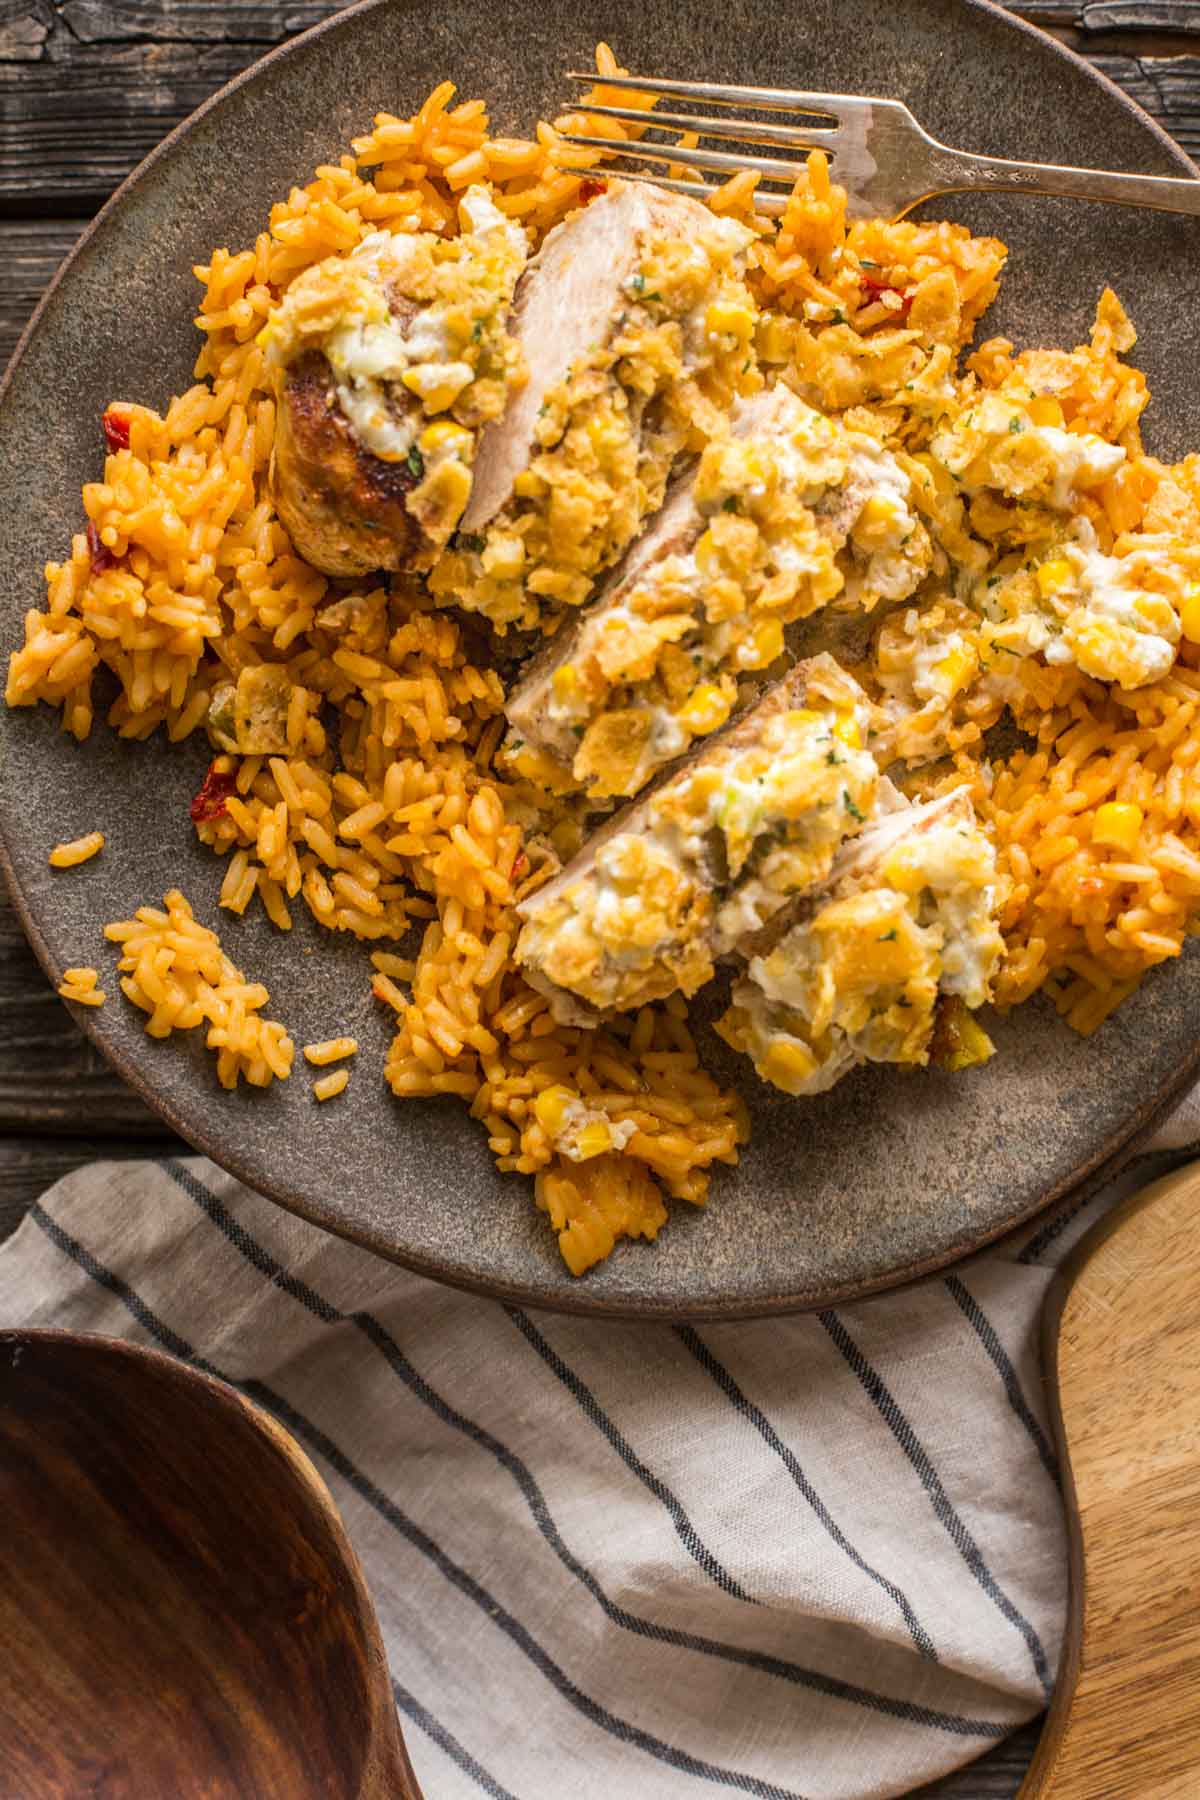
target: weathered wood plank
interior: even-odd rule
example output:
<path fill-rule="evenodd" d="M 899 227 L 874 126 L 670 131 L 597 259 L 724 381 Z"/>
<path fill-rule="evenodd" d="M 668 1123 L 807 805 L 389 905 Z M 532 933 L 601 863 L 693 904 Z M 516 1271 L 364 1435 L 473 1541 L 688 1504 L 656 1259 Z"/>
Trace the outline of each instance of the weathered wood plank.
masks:
<path fill-rule="evenodd" d="M 1041 1721 L 1034 1721 L 979 1760 L 960 1771 L 913 1793 L 909 1800 L 1012 1800 L 1025 1773 L 1040 1733 Z"/>
<path fill-rule="evenodd" d="M 1185 36 L 1200 34 L 1200 9 L 1195 0 L 1022 0 L 1011 9 L 1032 22 L 1044 26 L 1070 27 L 1089 34 L 1110 33 L 1121 31 L 1175 33 Z"/>
<path fill-rule="evenodd" d="M 0 1139 L 0 1241 L 12 1234 L 31 1205 L 54 1183 L 77 1168 L 99 1160 L 132 1160 L 147 1156 L 169 1154 L 178 1146 L 170 1138 L 138 1144 L 122 1137 L 60 1138 L 23 1136 Z"/>
<path fill-rule="evenodd" d="M 85 212 L 94 208 L 164 134 L 211 92 L 271 46 L 338 9 L 327 0 L 288 0 L 285 4 L 214 3 L 198 0 L 0 0 L 0 212 Z M 1200 141 L 1200 56 L 1123 56 L 1119 37 L 1105 36 L 1099 64 L 1189 145 Z M 1104 0 L 1051 5 L 1031 0 L 1018 10 L 1040 21 L 1106 35 L 1119 23 L 1200 33 L 1200 4 L 1155 0 L 1136 5 Z"/>
<path fill-rule="evenodd" d="M 108 1065 L 80 1031 L 50 985 L 27 944 L 11 904 L 0 887 L 0 1133 L 41 1133 L 84 1138 L 95 1136 L 163 1137 L 164 1125 Z"/>
<path fill-rule="evenodd" d="M 1112 79 L 1161 124 L 1194 159 L 1200 154 L 1200 55 L 1169 58 L 1142 56 L 1135 58 L 1097 54 L 1088 57 L 1091 63 Z"/>
<path fill-rule="evenodd" d="M 256 0 L 53 0 L 61 24 L 82 44 L 150 39 L 157 44 L 169 42 L 237 42 L 270 47 L 340 11 L 346 0 L 286 0 L 285 4 L 260 3 Z"/>
<path fill-rule="evenodd" d="M 3 262 L 0 277 L 0 373 L 5 366 L 19 336 L 45 287 L 88 223 L 86 219 L 7 221 L 0 225 L 0 256 Z"/>

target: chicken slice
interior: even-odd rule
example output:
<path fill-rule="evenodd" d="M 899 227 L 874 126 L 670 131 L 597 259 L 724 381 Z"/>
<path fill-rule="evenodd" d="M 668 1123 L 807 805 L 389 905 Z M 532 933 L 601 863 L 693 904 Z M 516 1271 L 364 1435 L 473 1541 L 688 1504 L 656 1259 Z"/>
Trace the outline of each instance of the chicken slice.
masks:
<path fill-rule="evenodd" d="M 586 1023 L 679 991 L 689 996 L 713 975 L 715 963 L 755 937 L 784 906 L 826 878 L 838 848 L 859 831 L 876 806 L 879 778 L 868 744 L 872 710 L 860 687 L 827 655 L 799 664 L 735 725 L 709 742 L 690 762 L 605 825 L 572 863 L 519 908 L 524 923 L 515 952 L 531 983 L 551 996 L 559 1017 Z"/>
<path fill-rule="evenodd" d="M 928 568 L 929 539 L 907 509 L 909 480 L 886 448 L 816 411 L 781 384 L 735 405 L 727 438 L 712 441 L 582 614 L 568 620 L 530 666 L 505 706 L 512 730 L 501 761 L 515 773 L 559 791 L 582 786 L 591 800 L 634 796 L 658 769 L 726 721 L 738 698 L 738 683 L 762 675 L 784 652 L 784 628 L 818 610 L 849 587 L 858 606 L 909 593 Z M 897 558 L 892 537 L 908 542 Z"/>
<path fill-rule="evenodd" d="M 733 991 L 732 1005 L 716 1028 L 734 1048 L 750 1056 L 760 1077 L 792 1095 L 825 1092 L 854 1067 L 867 1061 L 922 1065 L 928 1062 L 939 1009 L 949 998 L 963 1013 L 986 1002 L 1003 947 L 996 917 L 1001 895 L 993 847 L 977 823 L 965 789 L 928 803 L 904 808 L 866 830 L 835 859 L 827 885 L 804 903 L 802 919 L 764 944 Z M 957 1067 L 985 1059 L 992 1047 L 976 1026 L 974 1054 L 959 1057 Z"/>
<path fill-rule="evenodd" d="M 661 502 L 677 458 L 720 432 L 733 396 L 759 384 L 752 344 L 757 309 L 742 276 L 746 250 L 754 234 L 741 223 L 718 217 L 693 200 L 648 186 L 613 182 L 605 193 L 550 232 L 519 284 L 510 327 L 523 351 L 530 379 L 482 434 L 472 491 L 455 544 L 432 571 L 431 586 L 442 601 L 482 612 L 499 628 L 534 626 L 546 611 L 583 603 L 596 576 L 616 561 Z"/>
<path fill-rule="evenodd" d="M 508 312 L 527 249 L 524 232 L 499 213 L 482 187 L 474 187 L 460 200 L 461 235 L 372 233 L 348 255 L 330 257 L 294 280 L 261 335 L 279 403 L 271 478 L 277 509 L 298 551 L 317 567 L 337 576 L 427 566 L 457 526 L 469 497 L 478 435 L 525 377 L 520 353 L 507 331 Z"/>

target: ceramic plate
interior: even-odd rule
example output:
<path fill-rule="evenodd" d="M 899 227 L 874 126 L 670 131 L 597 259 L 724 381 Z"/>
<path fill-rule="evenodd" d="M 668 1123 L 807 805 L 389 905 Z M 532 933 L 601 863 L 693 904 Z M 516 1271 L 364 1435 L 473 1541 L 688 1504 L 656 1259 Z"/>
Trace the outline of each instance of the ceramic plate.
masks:
<path fill-rule="evenodd" d="M 80 1020 L 115 1065 L 185 1137 L 251 1184 L 312 1221 L 440 1279 L 543 1305 L 619 1315 L 726 1317 L 826 1304 L 923 1274 L 1004 1233 L 1112 1162 L 1196 1069 L 1200 966 L 1194 955 L 1157 971 L 1091 1041 L 1080 1041 L 1039 1001 L 995 1026 L 999 1055 L 967 1079 L 864 1069 L 822 1099 L 798 1104 L 760 1086 L 705 1028 L 703 1052 L 718 1077 L 741 1080 L 753 1110 L 753 1142 L 737 1171 L 717 1169 L 707 1209 L 677 1204 L 657 1246 L 625 1245 L 581 1282 L 569 1277 L 524 1179 L 496 1174 L 481 1131 L 455 1102 L 395 1102 L 381 1080 L 388 1021 L 368 996 L 365 948 L 318 931 L 301 907 L 287 939 L 261 918 L 217 917 L 220 865 L 193 841 L 187 810 L 206 763 L 205 745 L 123 744 L 102 728 L 77 747 L 46 708 L 0 713 L 0 826 L 7 874 L 34 946 L 55 981 L 68 964 L 112 965 L 99 926 L 179 884 L 240 965 L 264 981 L 298 1043 L 351 1030 L 362 1046 L 347 1099 L 318 1108 L 302 1075 L 265 1093 L 224 1094 L 197 1034 L 157 1045 L 120 997 Z M 738 6 L 581 0 L 561 11 L 523 0 L 483 10 L 465 0 L 369 0 L 268 58 L 218 95 L 161 147 L 103 211 L 41 307 L 0 397 L 0 628 L 5 649 L 17 640 L 24 611 L 42 601 L 41 567 L 80 526 L 79 483 L 101 473 L 99 414 L 114 396 L 161 406 L 187 384 L 199 341 L 190 324 L 198 293 L 190 268 L 214 246 L 250 243 L 272 199 L 338 153 L 378 109 L 407 113 L 444 76 L 491 102 L 494 130 L 521 133 L 568 98 L 564 69 L 583 66 L 600 38 L 637 72 L 897 95 L 941 139 L 977 152 L 1161 173 L 1194 172 L 1180 151 L 1112 86 L 1049 39 L 974 1 L 741 0 Z M 941 202 L 938 212 L 1004 237 L 1012 253 L 1001 299 L 985 326 L 1019 342 L 1070 345 L 1085 337 L 1099 290 L 1110 281 L 1132 311 L 1154 399 L 1146 424 L 1150 449 L 1169 459 L 1200 442 L 1200 350 L 1193 323 L 1198 222 L 1078 203 L 1016 198 Z M 105 855 L 75 875 L 52 874 L 48 846 L 99 826 L 109 838 Z"/>

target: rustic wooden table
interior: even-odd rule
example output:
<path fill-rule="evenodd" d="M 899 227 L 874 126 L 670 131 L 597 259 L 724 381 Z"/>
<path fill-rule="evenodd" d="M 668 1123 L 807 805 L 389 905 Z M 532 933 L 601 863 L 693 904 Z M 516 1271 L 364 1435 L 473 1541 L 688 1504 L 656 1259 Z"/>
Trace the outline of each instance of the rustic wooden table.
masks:
<path fill-rule="evenodd" d="M 325 0 L 0 0 L 0 369 L 50 276 L 113 188 L 164 134 L 217 87 L 276 44 L 339 9 Z M 34 1198 L 59 1176 L 94 1158 L 158 1155 L 176 1141 L 81 1037 L 32 957 L 6 898 L 0 893 L 0 1237 L 9 1234 Z M 1200 160 L 1200 0 L 1023 0 L 1013 10 L 1054 32 L 1114 79 Z M 1032 1727 L 957 1777 L 924 1791 L 926 1800 L 1011 1800 L 1037 1737 Z"/>

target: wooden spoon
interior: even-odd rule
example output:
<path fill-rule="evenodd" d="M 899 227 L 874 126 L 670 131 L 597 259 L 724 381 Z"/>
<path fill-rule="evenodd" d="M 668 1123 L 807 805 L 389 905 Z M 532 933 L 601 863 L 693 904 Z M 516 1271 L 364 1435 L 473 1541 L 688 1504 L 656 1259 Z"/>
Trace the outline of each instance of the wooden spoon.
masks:
<path fill-rule="evenodd" d="M 1152 1184 L 1119 1206 L 1087 1236 L 1061 1269 L 1044 1317 L 1046 1361 L 1066 1482 L 1071 1544 L 1071 1607 L 1057 1688 L 1039 1746 L 1017 1800 L 1193 1800 L 1200 1791 L 1200 1263 L 1197 1256 L 1200 1164 L 1193 1164 Z"/>
<path fill-rule="evenodd" d="M 400 1735 L 379 1628 L 356 1558 L 326 1487 L 305 1455 L 275 1421 L 228 1386 L 160 1353 L 115 1340 L 55 1331 L 0 1331 L 0 1792 L 29 1800 L 103 1795 L 114 1800 L 421 1800 Z"/>

